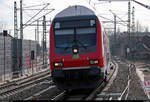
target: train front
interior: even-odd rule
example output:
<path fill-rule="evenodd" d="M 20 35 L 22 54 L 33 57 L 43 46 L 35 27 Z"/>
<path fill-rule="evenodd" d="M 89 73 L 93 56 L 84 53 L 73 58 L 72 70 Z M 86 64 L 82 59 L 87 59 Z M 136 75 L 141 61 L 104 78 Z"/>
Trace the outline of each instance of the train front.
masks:
<path fill-rule="evenodd" d="M 99 84 L 101 80 L 100 79 L 104 77 L 104 72 L 103 51 L 102 38 L 101 30 L 101 26 L 99 21 L 97 17 L 94 13 L 94 12 L 87 8 L 82 6 L 71 6 L 56 15 L 52 23 L 50 33 L 50 55 L 51 73 L 53 80 L 58 88 L 67 90 L 68 89 L 90 88 L 94 88 L 95 87 Z"/>

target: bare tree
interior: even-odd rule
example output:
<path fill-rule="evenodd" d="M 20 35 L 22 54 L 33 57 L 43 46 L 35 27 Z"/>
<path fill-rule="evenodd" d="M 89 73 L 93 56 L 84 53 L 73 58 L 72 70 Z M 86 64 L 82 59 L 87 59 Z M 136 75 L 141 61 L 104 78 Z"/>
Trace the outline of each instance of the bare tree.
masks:
<path fill-rule="evenodd" d="M 143 27 L 140 23 L 138 19 L 136 22 L 136 27 L 135 25 L 136 32 L 143 32 L 144 30 L 143 31 Z"/>
<path fill-rule="evenodd" d="M 147 26 L 144 27 L 144 32 L 149 32 L 149 27 Z"/>

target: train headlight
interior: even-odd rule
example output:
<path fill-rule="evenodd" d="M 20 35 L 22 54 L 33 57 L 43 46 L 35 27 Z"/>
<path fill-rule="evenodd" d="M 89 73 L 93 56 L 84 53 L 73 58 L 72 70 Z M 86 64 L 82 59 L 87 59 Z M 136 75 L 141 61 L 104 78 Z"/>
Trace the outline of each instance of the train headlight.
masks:
<path fill-rule="evenodd" d="M 60 62 L 55 62 L 54 65 L 56 67 L 62 67 L 64 65 Z"/>
<path fill-rule="evenodd" d="M 73 51 L 74 54 L 77 54 L 78 53 L 78 49 L 76 48 L 74 48 Z"/>
<path fill-rule="evenodd" d="M 94 65 L 92 64 L 98 64 L 100 62 L 97 60 L 90 60 L 90 64 Z"/>
<path fill-rule="evenodd" d="M 78 52 L 78 49 L 74 49 L 73 52 L 76 53 Z"/>

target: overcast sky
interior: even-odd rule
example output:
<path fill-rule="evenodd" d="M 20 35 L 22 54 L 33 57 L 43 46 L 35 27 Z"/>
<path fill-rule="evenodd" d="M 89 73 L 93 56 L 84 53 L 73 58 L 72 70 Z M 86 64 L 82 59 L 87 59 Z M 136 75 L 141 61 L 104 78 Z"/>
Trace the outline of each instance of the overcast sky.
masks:
<path fill-rule="evenodd" d="M 90 0 L 92 1 L 91 4 L 96 3 L 95 8 L 96 6 L 96 13 L 102 16 L 113 20 L 114 19 L 112 14 L 109 11 L 110 9 L 115 13 L 123 20 L 126 21 L 128 16 L 127 17 L 128 6 L 128 2 L 110 2 L 112 3 L 106 2 L 98 2 L 98 0 Z M 51 13 L 51 14 L 47 16 L 47 20 L 49 20 L 53 18 L 58 12 L 71 5 L 83 5 L 92 9 L 92 6 L 91 7 L 88 3 L 89 0 L 23 0 L 23 4 L 24 8 L 26 6 L 37 5 L 45 3 L 49 3 L 51 4 L 47 7 L 49 8 L 53 8 L 56 10 Z M 14 12 L 13 10 L 14 0 L 0 0 L 0 23 L 2 23 L 6 28 L 4 29 L 13 29 L 13 13 Z M 135 8 L 135 23 L 138 19 L 143 26 L 150 26 L 150 10 L 147 9 L 133 2 L 131 2 L 131 7 L 134 6 Z M 24 29 L 24 38 L 27 39 L 34 39 L 34 35 L 35 27 L 28 27 Z M 31 17 L 39 11 L 29 11 L 25 10 L 23 13 L 24 17 L 23 18 L 24 23 L 30 19 L 30 17 Z M 150 0 L 136 0 L 140 2 L 141 2 L 150 6 Z M 117 25 L 117 29 L 119 26 L 121 30 L 126 30 L 127 27 L 122 25 Z M 111 24 L 105 24 L 104 26 L 107 28 L 113 27 L 113 25 Z M 43 14 L 47 12 L 46 10 L 45 12 L 43 12 L 35 18 L 35 19 L 39 17 Z M 19 0 L 16 0 L 18 8 L 19 8 Z M 99 19 L 102 21 L 106 21 L 105 19 L 101 18 Z M 19 25 L 19 18 L 18 20 L 18 27 Z M 49 27 L 47 27 L 47 30 L 49 30 Z M 19 10 L 18 12 L 18 17 L 19 15 Z M 13 30 L 11 34 L 13 35 Z M 42 8 L 42 5 L 41 7 L 38 8 Z M 119 20 L 118 18 L 117 20 Z"/>

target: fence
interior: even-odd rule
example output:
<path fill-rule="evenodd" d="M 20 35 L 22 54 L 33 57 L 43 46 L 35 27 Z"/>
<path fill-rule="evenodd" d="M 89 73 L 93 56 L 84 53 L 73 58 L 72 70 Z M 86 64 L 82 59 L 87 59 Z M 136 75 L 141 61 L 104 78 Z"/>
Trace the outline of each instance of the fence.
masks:
<path fill-rule="evenodd" d="M 2 36 L 0 36 L 0 81 L 4 81 L 4 73 L 5 73 L 6 79 L 6 80 L 10 80 L 12 77 L 12 71 L 13 73 L 12 66 L 13 61 L 12 54 L 13 50 L 12 46 L 12 42 L 13 42 L 11 37 L 5 37 L 5 64 L 4 61 L 4 37 Z M 42 57 L 41 56 L 37 56 L 36 54 L 38 50 L 37 49 L 37 43 L 36 41 L 28 40 L 23 40 L 22 43 L 22 58 L 23 56 L 22 63 L 22 70 L 23 74 L 31 74 L 32 65 L 32 61 L 30 57 L 31 55 L 31 51 L 33 50 L 35 52 L 34 57 L 35 55 L 35 59 L 33 61 L 33 66 L 34 68 L 32 69 L 39 68 L 35 70 L 34 71 L 34 72 L 39 70 L 40 68 L 41 70 L 41 66 L 40 66 L 42 61 Z M 4 70 L 4 65 L 5 67 L 5 71 Z"/>

